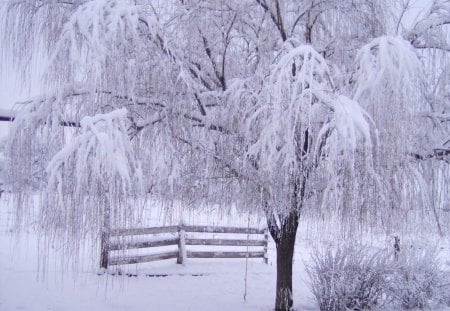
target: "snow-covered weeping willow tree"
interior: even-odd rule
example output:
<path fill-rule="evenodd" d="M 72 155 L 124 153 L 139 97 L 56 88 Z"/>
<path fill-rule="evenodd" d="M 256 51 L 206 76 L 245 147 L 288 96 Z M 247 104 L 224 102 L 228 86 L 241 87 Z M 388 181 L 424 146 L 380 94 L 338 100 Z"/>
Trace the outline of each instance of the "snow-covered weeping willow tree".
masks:
<path fill-rule="evenodd" d="M 354 90 L 354 99 L 362 105 L 373 119 L 378 129 L 378 146 L 375 159 L 377 173 L 380 177 L 374 188 L 378 195 L 367 202 L 371 209 L 377 211 L 384 211 L 379 206 L 388 207 L 392 212 L 378 218 L 387 230 L 415 230 L 414 226 L 423 219 L 423 213 L 433 213 L 439 231 L 441 231 L 438 218 L 433 206 L 436 199 L 433 194 L 433 185 L 429 182 L 436 179 L 429 176 L 430 161 L 417 162 L 418 159 L 423 160 L 434 158 L 438 155 L 429 147 L 440 148 L 445 131 L 439 135 L 435 135 L 432 130 L 424 131 L 424 125 L 431 129 L 423 115 L 432 113 L 432 109 L 425 99 L 424 86 L 426 82 L 426 78 L 423 65 L 410 42 L 406 41 L 400 37 L 384 36 L 376 39 L 361 48 L 356 57 L 356 71 L 353 77 L 355 81 Z M 436 163 L 436 158 L 431 160 Z"/>
<path fill-rule="evenodd" d="M 25 75 L 31 70 L 30 61 L 34 57 L 33 50 L 36 46 L 41 46 L 48 51 L 49 60 L 43 87 L 46 94 L 16 106 L 17 114 L 11 132 L 9 145 L 10 161 L 9 177 L 15 197 L 18 224 L 28 215 L 30 196 L 37 189 L 41 189 L 40 206 L 46 206 L 39 211 L 38 225 L 44 248 L 55 244 L 64 249 L 65 257 L 76 262 L 78 253 L 86 239 L 91 239 L 92 250 L 97 250 L 99 233 L 107 227 L 125 225 L 134 219 L 137 212 L 132 200 L 142 193 L 142 175 L 140 165 L 128 136 L 130 124 L 123 102 L 130 101 L 134 88 L 135 65 L 132 57 L 137 45 L 137 15 L 133 7 L 121 2 L 104 1 L 80 3 L 77 11 L 74 5 L 61 5 L 57 2 L 44 3 L 30 1 L 8 3 L 4 23 L 29 31 L 29 36 L 21 36 L 14 33 L 5 36 L 5 41 L 11 40 L 10 45 L 20 46 L 23 53 L 6 55 L 10 61 L 20 63 Z M 22 24 L 10 19 L 15 14 L 29 14 L 34 17 Z M 127 99 L 118 105 L 115 96 Z M 30 183 L 30 175 L 41 184 Z M 62 28 L 54 29 L 58 25 Z"/>
<path fill-rule="evenodd" d="M 42 206 L 38 226 L 48 243 L 62 243 L 67 254 L 77 254 L 84 239 L 112 226 L 131 225 L 136 214 L 134 202 L 147 192 L 162 201 L 176 199 L 188 205 L 215 204 L 225 209 L 234 204 L 245 209 L 262 211 L 277 247 L 277 271 L 276 310 L 289 310 L 292 306 L 292 265 L 296 234 L 302 212 L 317 217 L 336 213 L 347 229 L 365 223 L 395 227 L 386 220 L 404 222 L 408 208 L 425 211 L 431 206 L 443 206 L 450 195 L 444 190 L 449 174 L 445 164 L 435 165 L 432 171 L 424 162 L 443 163 L 450 152 L 443 149 L 448 132 L 448 107 L 441 111 L 448 96 L 445 71 L 426 82 L 421 78 L 434 70 L 419 58 L 416 49 L 445 49 L 442 40 L 436 42 L 436 30 L 447 23 L 446 0 L 436 0 L 427 14 L 403 38 L 386 36 L 393 15 L 388 1 L 350 0 L 337 1 L 219 0 L 195 1 L 43 0 L 11 1 L 2 4 L 2 59 L 15 64 L 25 77 L 33 68 L 36 48 L 49 58 L 41 96 L 18 106 L 9 141 L 9 179 L 16 202 L 19 220 L 27 214 L 27 197 L 40 189 Z M 434 128 L 427 119 L 444 121 Z M 94 249 L 99 241 L 92 238 Z M 432 186 L 426 179 L 434 177 Z"/>
<path fill-rule="evenodd" d="M 327 201 L 332 196 L 339 196 L 343 170 L 348 170 L 353 178 L 357 163 L 363 163 L 364 171 L 370 174 L 372 165 L 371 153 L 373 140 L 370 119 L 356 102 L 335 92 L 333 83 L 326 60 L 309 45 L 294 46 L 289 40 L 278 56 L 263 84 L 263 89 L 258 97 L 256 105 L 252 105 L 245 122 L 248 141 L 244 164 L 247 174 L 261 194 L 261 204 L 266 216 L 270 232 L 277 246 L 277 306 L 288 306 L 292 304 L 292 265 L 294 245 L 300 216 L 308 197 L 322 195 L 322 200 Z M 328 208 L 340 208 L 336 203 Z M 346 197 L 347 202 L 352 201 L 352 197 Z"/>

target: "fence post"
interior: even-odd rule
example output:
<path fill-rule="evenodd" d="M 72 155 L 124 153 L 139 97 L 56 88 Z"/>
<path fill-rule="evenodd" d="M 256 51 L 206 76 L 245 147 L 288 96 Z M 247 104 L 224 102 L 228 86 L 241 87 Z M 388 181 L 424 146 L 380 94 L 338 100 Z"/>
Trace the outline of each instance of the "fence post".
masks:
<path fill-rule="evenodd" d="M 101 236 L 100 263 L 100 268 L 107 269 L 108 267 L 108 244 L 109 236 L 107 232 L 103 231 L 101 232 Z"/>
<path fill-rule="evenodd" d="M 110 228 L 111 230 L 110 221 L 111 223 L 110 216 L 110 209 L 109 205 L 105 204 L 103 211 L 104 211 L 103 218 L 103 222 L 102 226 L 100 246 L 101 246 L 100 253 L 101 251 L 100 258 L 100 268 L 107 269 L 108 267 L 108 257 L 110 238 Z"/>
<path fill-rule="evenodd" d="M 187 256 L 185 238 L 185 231 L 184 231 L 182 226 L 180 226 L 180 228 L 178 232 L 179 233 L 178 250 L 177 264 L 184 264 Z"/>
<path fill-rule="evenodd" d="M 268 248 L 269 238 L 269 234 L 268 229 L 265 229 L 264 234 L 264 263 L 267 264 L 268 264 Z"/>

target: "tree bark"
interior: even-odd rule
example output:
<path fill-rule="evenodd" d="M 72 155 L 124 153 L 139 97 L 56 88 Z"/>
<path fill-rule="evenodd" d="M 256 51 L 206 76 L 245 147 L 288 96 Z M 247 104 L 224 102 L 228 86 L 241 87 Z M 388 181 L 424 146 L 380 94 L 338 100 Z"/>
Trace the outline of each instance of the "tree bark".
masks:
<path fill-rule="evenodd" d="M 279 230 L 278 238 L 273 240 L 275 240 L 277 252 L 277 271 L 276 294 L 275 311 L 284 311 L 291 310 L 293 306 L 292 285 L 292 278 L 293 258 L 299 215 L 294 211 L 290 213 L 290 214 Z"/>

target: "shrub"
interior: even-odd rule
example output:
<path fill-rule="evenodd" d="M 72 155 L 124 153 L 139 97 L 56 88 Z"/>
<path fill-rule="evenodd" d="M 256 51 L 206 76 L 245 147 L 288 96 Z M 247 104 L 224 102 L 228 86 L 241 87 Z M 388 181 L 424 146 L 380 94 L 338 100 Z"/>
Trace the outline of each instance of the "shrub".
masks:
<path fill-rule="evenodd" d="M 417 309 L 431 308 L 437 304 L 445 303 L 448 287 L 444 284 L 449 282 L 445 277 L 449 275 L 441 270 L 436 249 L 428 248 L 423 249 L 405 249 L 401 252 L 397 262 L 394 276 L 390 285 L 389 290 L 398 305 L 407 310 L 419 308 Z"/>
<path fill-rule="evenodd" d="M 389 275 L 389 266 L 392 262 L 389 256 L 383 252 L 371 253 L 367 247 L 341 246 L 334 250 L 329 248 L 321 252 L 317 251 L 313 253 L 312 260 L 312 264 L 307 267 L 307 271 L 310 277 L 310 285 L 313 293 L 319 305 L 320 311 L 361 310 L 369 310 L 380 305 L 381 299 L 387 284 L 386 276 Z"/>
<path fill-rule="evenodd" d="M 395 259 L 386 252 L 374 252 L 365 246 L 354 246 L 344 245 L 334 249 L 328 248 L 321 252 L 315 251 L 312 257 L 312 263 L 306 268 L 310 278 L 310 286 L 321 311 L 332 311 L 365 310 L 388 308 L 393 310 L 432 309 L 445 304 L 450 305 L 450 272 L 442 270 L 439 262 L 437 250 L 433 248 L 415 249 L 403 249 Z"/>

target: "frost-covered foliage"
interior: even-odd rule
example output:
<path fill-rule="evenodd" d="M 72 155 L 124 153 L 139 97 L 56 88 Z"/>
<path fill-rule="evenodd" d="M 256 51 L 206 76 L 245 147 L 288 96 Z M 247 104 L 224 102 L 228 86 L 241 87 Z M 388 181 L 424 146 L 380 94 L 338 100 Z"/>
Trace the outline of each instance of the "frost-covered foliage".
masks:
<path fill-rule="evenodd" d="M 23 219 L 22 218 L 27 216 L 30 209 L 30 195 L 35 191 L 42 189 L 46 176 L 45 167 L 54 154 L 59 151 L 63 144 L 65 135 L 63 129 L 60 124 L 67 114 L 61 110 L 62 107 L 57 104 L 62 95 L 60 94 L 54 96 L 45 96 L 32 100 L 17 107 L 17 111 L 21 111 L 15 117 L 15 121 L 11 127 L 6 148 L 7 162 L 6 180 L 11 191 L 17 195 L 13 198 L 15 202 L 18 224 L 20 225 Z"/>
<path fill-rule="evenodd" d="M 411 160 L 415 158 L 420 158 L 430 152 L 430 142 L 434 137 L 429 135 L 428 131 L 423 131 L 423 119 L 419 117 L 420 113 L 428 110 L 423 93 L 424 77 L 424 67 L 410 43 L 401 38 L 387 36 L 378 38 L 361 48 L 356 57 L 356 71 L 353 77 L 354 83 L 354 99 L 362 105 L 373 119 L 378 132 L 378 142 L 375 159 L 375 169 L 380 177 L 379 182 L 374 185 L 377 193 L 377 199 L 372 198 L 368 204 L 376 210 L 380 210 L 379 206 L 389 206 L 398 217 L 382 220 L 388 229 L 394 227 L 405 229 L 403 224 L 396 222 L 398 218 L 405 218 L 401 211 L 405 211 L 411 206 L 430 208 L 431 203 L 430 199 L 431 193 L 425 178 L 423 168 Z M 422 191 L 416 192 L 419 187 Z"/>
<path fill-rule="evenodd" d="M 310 279 L 310 284 L 312 291 L 321 311 L 369 310 L 379 308 L 383 303 L 383 294 L 389 283 L 388 281 L 389 275 L 393 271 L 392 260 L 386 252 L 379 251 L 374 253 L 370 248 L 346 245 L 333 249 L 330 247 L 322 251 L 316 251 L 313 255 L 313 262 L 307 269 Z"/>
<path fill-rule="evenodd" d="M 66 206 L 66 209 L 58 211 L 75 215 L 91 215 L 84 220 L 95 223 L 104 217 L 98 217 L 106 213 L 103 208 L 111 209 L 112 218 L 125 219 L 113 216 L 120 213 L 120 206 L 130 197 L 140 191 L 139 187 L 142 174 L 139 163 L 135 157 L 132 147 L 127 134 L 127 112 L 124 108 L 105 114 L 97 114 L 96 116 L 83 118 L 80 123 L 81 128 L 80 133 L 76 136 L 51 159 L 47 167 L 48 180 L 46 194 L 46 203 L 50 206 Z M 52 220 L 48 224 L 60 226 L 63 228 L 90 227 L 85 224 L 77 224 L 72 221 L 66 222 L 70 217 L 62 215 L 56 211 L 50 211 L 48 216 L 52 215 L 57 218 Z M 62 200 L 65 202 L 54 202 L 53 200 Z M 79 217 L 80 221 L 85 217 Z M 87 209 L 87 211 L 77 209 Z"/>
<path fill-rule="evenodd" d="M 417 20 L 412 30 L 407 33 L 407 37 L 413 45 L 419 48 L 432 48 L 450 51 L 450 38 L 448 34 L 448 26 L 450 23 L 450 2 L 447 0 L 433 0 L 427 10 L 425 10 L 421 19 Z"/>
<path fill-rule="evenodd" d="M 259 178 L 269 194 L 271 205 L 276 206 L 282 219 L 293 208 L 301 210 L 303 197 L 299 196 L 298 206 L 291 207 L 292 193 L 288 190 L 297 185 L 309 185 L 308 177 L 323 168 L 322 162 L 328 163 L 324 170 L 338 170 L 344 165 L 354 166 L 356 150 L 365 151 L 368 158 L 372 147 L 371 126 L 370 118 L 356 103 L 342 95 L 335 94 L 333 82 L 325 59 L 311 47 L 302 45 L 292 47 L 290 42 L 286 44 L 286 51 L 281 52 L 271 69 L 270 74 L 265 81 L 261 96 L 246 122 L 246 132 L 251 134 L 246 156 L 249 160 L 253 178 Z"/>
<path fill-rule="evenodd" d="M 320 309 L 329 311 L 336 310 L 397 310 L 424 309 L 441 307 L 447 303 L 449 287 L 449 273 L 443 269 L 439 262 L 437 249 L 428 247 L 421 249 L 402 249 L 399 255 L 394 256 L 386 250 L 376 251 L 367 246 L 353 245 L 343 245 L 336 247 L 329 247 L 321 251 L 314 251 L 312 258 L 312 263 L 306 268 L 310 278 L 310 286 Z"/>
<path fill-rule="evenodd" d="M 113 111 L 107 114 L 99 114 L 93 117 L 86 117 L 82 119 L 80 133 L 64 146 L 50 161 L 47 167 L 47 184 L 43 204 L 49 208 L 41 210 L 41 226 L 44 232 L 51 232 L 66 239 L 67 245 L 71 245 L 70 241 L 81 241 L 86 232 L 97 232 L 114 227 L 123 226 L 133 220 L 135 214 L 130 199 L 139 195 L 142 176 L 140 165 L 135 156 L 127 134 L 127 113 L 125 109 Z"/>
<path fill-rule="evenodd" d="M 130 1 L 89 1 L 81 4 L 65 23 L 57 40 L 50 58 L 50 66 L 56 66 L 48 74 L 56 74 L 55 78 L 68 83 L 84 83 L 92 88 L 100 88 L 106 85 L 115 85 L 115 92 L 120 93 L 124 96 L 132 96 L 135 87 L 133 77 L 136 71 L 136 52 L 140 50 L 139 44 L 138 21 L 137 7 L 130 5 Z M 62 72 L 66 73 L 64 76 L 58 75 Z M 122 77 L 129 77 L 127 80 Z"/>
<path fill-rule="evenodd" d="M 356 57 L 357 70 L 353 78 L 355 82 L 355 90 L 354 99 L 362 104 L 376 123 L 380 137 L 380 149 L 383 154 L 381 161 L 395 165 L 410 153 L 415 152 L 422 146 L 417 146 L 417 122 L 414 118 L 421 109 L 423 99 L 420 88 L 423 77 L 422 65 L 417 55 L 410 44 L 401 38 L 395 37 L 381 37 L 362 47 Z M 385 151 L 394 147 L 390 155 Z M 397 135 L 390 135 L 395 131 Z"/>
<path fill-rule="evenodd" d="M 449 274 L 443 270 L 438 257 L 438 252 L 436 248 L 426 247 L 422 249 L 406 249 L 400 253 L 398 260 L 395 264 L 395 269 L 388 291 L 392 295 L 394 303 L 406 310 L 415 309 L 419 309 L 436 308 L 439 304 L 446 303 L 446 297 L 448 300 L 448 292 L 450 288 L 449 279 Z"/>
<path fill-rule="evenodd" d="M 289 50 L 274 66 L 264 89 L 265 96 L 262 100 L 263 104 L 248 120 L 249 127 L 259 126 L 263 131 L 248 151 L 248 156 L 252 158 L 258 158 L 261 166 L 261 171 L 271 170 L 273 165 L 278 165 L 289 170 L 287 175 L 306 170 L 321 156 L 320 143 L 324 144 L 331 130 L 335 128 L 343 143 L 338 146 L 339 150 L 335 154 L 340 153 L 347 149 L 356 149 L 358 139 L 365 139 L 370 147 L 370 126 L 367 120 L 367 114 L 359 108 L 357 104 L 343 96 L 333 94 L 333 85 L 326 61 L 311 46 L 299 46 Z M 315 159 L 311 158 L 306 161 L 299 153 L 300 148 L 309 148 L 318 152 Z"/>

